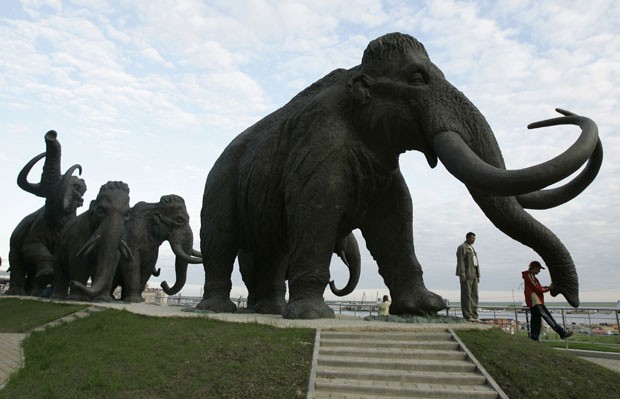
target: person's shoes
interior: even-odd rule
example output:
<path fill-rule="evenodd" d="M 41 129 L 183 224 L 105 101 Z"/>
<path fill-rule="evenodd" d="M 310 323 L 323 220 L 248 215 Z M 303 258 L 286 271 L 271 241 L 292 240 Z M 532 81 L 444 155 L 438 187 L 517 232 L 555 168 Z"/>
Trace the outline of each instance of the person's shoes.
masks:
<path fill-rule="evenodd" d="M 481 322 L 477 319 L 473 318 L 469 317 L 471 318 L 467 318 L 468 323 L 469 322 L 476 323 Z"/>
<path fill-rule="evenodd" d="M 567 332 L 560 338 L 563 339 L 567 339 L 573 335 L 574 333 L 571 331 Z"/>

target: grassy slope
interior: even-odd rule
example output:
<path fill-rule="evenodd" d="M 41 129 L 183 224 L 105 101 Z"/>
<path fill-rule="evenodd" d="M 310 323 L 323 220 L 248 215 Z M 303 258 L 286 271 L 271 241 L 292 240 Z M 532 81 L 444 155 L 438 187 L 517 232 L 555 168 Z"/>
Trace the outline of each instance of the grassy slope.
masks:
<path fill-rule="evenodd" d="M 0 301 L 0 333 L 19 333 L 26 332 L 39 326 L 58 319 L 87 307 L 83 305 L 68 305 L 34 300 L 30 299 L 8 298 L 3 298 Z"/>
<path fill-rule="evenodd" d="M 15 376 L 0 393 L 0 398 L 239 398 L 305 398 L 311 363 L 314 333 L 311 329 L 280 329 L 263 325 L 226 323 L 202 318 L 156 318 L 140 316 L 124 311 L 107 310 L 92 315 L 86 318 L 30 335 L 24 343 L 26 367 Z"/>
<path fill-rule="evenodd" d="M 24 343 L 26 365 L 0 393 L 0 398 L 183 398 L 305 398 L 311 360 L 314 332 L 308 329 L 281 329 L 254 324 L 225 323 L 201 318 L 151 318 L 120 311 L 109 310 L 93 314 L 86 318 L 30 335 Z M 495 329 L 488 331 L 457 331 L 459 336 L 492 376 L 512 399 L 531 398 L 615 398 L 620 391 L 619 374 L 522 337 L 515 337 Z M 46 302 L 0 298 L 0 324 L 4 332 L 22 330 L 54 320 L 80 308 Z"/>
<path fill-rule="evenodd" d="M 620 396 L 620 374 L 571 355 L 554 349 L 525 337 L 509 335 L 498 329 L 483 331 L 456 331 L 459 337 L 511 399 L 529 398 L 544 399 L 559 398 L 566 399 L 615 398 Z"/>

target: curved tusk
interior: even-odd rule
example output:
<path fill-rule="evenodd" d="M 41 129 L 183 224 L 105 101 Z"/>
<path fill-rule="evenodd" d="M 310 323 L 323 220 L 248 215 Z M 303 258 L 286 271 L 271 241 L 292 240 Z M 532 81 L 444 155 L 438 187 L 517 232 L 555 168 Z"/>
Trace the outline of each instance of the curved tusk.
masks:
<path fill-rule="evenodd" d="M 569 124 L 581 126 L 582 132 L 577 141 L 563 153 L 550 160 L 531 167 L 515 170 L 508 170 L 496 167 L 486 163 L 466 144 L 458 133 L 446 131 L 437 134 L 433 140 L 435 150 L 439 158 L 449 172 L 469 187 L 491 195 L 512 196 L 534 192 L 557 182 L 569 176 L 577 170 L 590 158 L 598 143 L 598 129 L 595 123 L 588 118 L 575 115 L 570 115 L 534 123 L 529 125 L 530 129 L 542 127 Z"/>
<path fill-rule="evenodd" d="M 344 296 L 350 294 L 356 287 L 359 281 L 361 270 L 361 260 L 359 252 L 359 247 L 354 235 L 350 232 L 342 241 L 338 242 L 334 251 L 341 259 L 347 267 L 349 271 L 349 279 L 345 287 L 338 289 L 335 284 L 334 279 L 329 282 L 330 289 L 332 293 L 338 296 Z"/>
<path fill-rule="evenodd" d="M 158 269 L 154 269 L 151 273 L 152 276 L 157 277 L 160 275 L 161 269 L 162 268 L 156 268 Z"/>
<path fill-rule="evenodd" d="M 187 254 L 180 244 L 174 244 L 176 245 L 171 245 L 171 247 L 176 257 L 188 263 L 193 264 L 201 264 L 202 262 L 202 257 L 198 257 L 192 256 Z M 194 253 L 193 249 L 191 253 Z"/>
<path fill-rule="evenodd" d="M 193 256 L 202 258 L 202 255 L 200 251 L 193 249 L 192 248 L 191 255 Z"/>
<path fill-rule="evenodd" d="M 17 185 L 25 191 L 40 197 L 47 197 L 46 193 L 43 190 L 40 183 L 34 184 L 27 181 L 27 177 L 31 170 L 34 165 L 40 160 L 46 156 L 45 151 L 32 159 L 24 166 L 18 175 L 17 180 Z"/>
<path fill-rule="evenodd" d="M 63 204 L 65 193 L 68 187 L 71 182 L 71 178 L 73 174 L 76 169 L 78 170 L 78 174 L 81 175 L 82 173 L 82 168 L 80 164 L 75 164 L 68 169 L 63 176 L 60 183 L 59 188 L 55 193 L 56 197 L 55 199 L 57 204 Z"/>
<path fill-rule="evenodd" d="M 338 296 L 344 296 L 349 294 L 353 291 L 354 287 L 357 283 L 357 280 L 353 287 L 349 287 L 350 283 L 342 289 L 338 289 L 335 284 L 335 280 L 329 280 L 329 286 L 332 293 Z M 335 253 L 341 258 L 342 262 L 346 265 L 349 270 L 352 270 L 348 261 L 344 250 L 341 250 Z"/>
<path fill-rule="evenodd" d="M 597 175 L 602 164 L 603 156 L 603 150 L 602 143 L 599 139 L 596 147 L 584 170 L 570 182 L 560 187 L 545 190 L 541 190 L 531 193 L 520 195 L 516 197 L 517 200 L 522 207 L 528 209 L 547 209 L 561 205 L 571 200 L 581 193 L 590 185 Z"/>
<path fill-rule="evenodd" d="M 133 253 L 131 249 L 128 245 L 125 240 L 120 240 L 119 250 L 121 254 L 127 261 L 131 262 L 133 259 Z"/>
<path fill-rule="evenodd" d="M 91 237 L 82 247 L 76 254 L 76 257 L 80 257 L 88 255 L 95 247 L 97 242 L 102 238 L 102 234 L 92 235 Z"/>
<path fill-rule="evenodd" d="M 179 292 L 174 292 L 171 288 L 167 282 L 168 281 L 164 281 L 159 285 L 166 294 L 167 295 L 177 295 L 175 294 Z"/>

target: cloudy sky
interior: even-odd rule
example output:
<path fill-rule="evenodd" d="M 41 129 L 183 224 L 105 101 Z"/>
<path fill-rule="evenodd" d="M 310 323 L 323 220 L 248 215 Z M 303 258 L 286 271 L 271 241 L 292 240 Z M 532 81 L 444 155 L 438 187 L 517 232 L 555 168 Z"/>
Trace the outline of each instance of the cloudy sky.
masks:
<path fill-rule="evenodd" d="M 571 126 L 528 131 L 527 123 L 555 117 L 556 106 L 593 118 L 598 125 L 606 156 L 598 179 L 574 201 L 552 210 L 531 212 L 557 235 L 571 252 L 579 273 L 582 302 L 620 300 L 620 220 L 618 175 L 620 171 L 620 4 L 616 1 L 342 1 L 227 1 L 171 0 L 149 1 L 64 0 L 8 0 L 0 2 L 0 120 L 2 143 L 0 147 L 0 253 L 3 271 L 8 267 L 9 236 L 21 219 L 41 206 L 44 201 L 19 189 L 14 181 L 25 163 L 44 149 L 43 135 L 50 129 L 56 130 L 63 150 L 62 170 L 79 162 L 88 187 L 84 202 L 88 204 L 107 180 L 123 180 L 130 186 L 132 202 L 157 202 L 162 194 L 175 193 L 185 198 L 199 248 L 200 206 L 206 175 L 221 152 L 238 133 L 286 103 L 294 95 L 334 69 L 356 67 L 369 41 L 388 32 L 406 32 L 422 41 L 435 64 L 481 110 L 493 128 L 509 168 L 520 168 L 541 162 L 560 153 L 576 139 L 579 130 Z M 458 300 L 458 279 L 454 276 L 455 250 L 468 230 L 478 233 L 476 246 L 482 266 L 481 301 L 521 301 L 522 292 L 520 272 L 532 259 L 540 259 L 533 251 L 504 235 L 487 220 L 462 185 L 442 167 L 430 169 L 421 153 L 411 152 L 401 156 L 401 166 L 413 196 L 415 245 L 427 286 L 452 301 Z M 371 298 L 388 292 L 371 257 L 364 248 L 361 279 L 356 292 L 347 299 Z M 159 262 L 163 276 L 151 280 L 153 287 L 163 280 L 174 281 L 172 252 L 164 243 Z M 184 295 L 199 295 L 205 277 L 201 265 L 192 266 Z M 336 260 L 332 266 L 333 276 L 343 284 L 348 274 Z M 240 277 L 235 272 L 233 296 L 245 294 Z M 40 170 L 34 169 L 30 179 L 38 182 Z M 548 274 L 542 272 L 541 281 L 549 282 Z"/>

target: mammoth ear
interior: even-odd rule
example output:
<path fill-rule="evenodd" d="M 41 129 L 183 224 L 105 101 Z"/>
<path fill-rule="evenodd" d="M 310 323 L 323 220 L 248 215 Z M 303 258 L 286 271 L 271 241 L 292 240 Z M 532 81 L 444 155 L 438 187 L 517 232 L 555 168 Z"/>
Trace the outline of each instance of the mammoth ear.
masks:
<path fill-rule="evenodd" d="M 154 213 L 152 219 L 154 223 L 158 225 L 161 224 L 161 217 L 159 213 Z"/>
<path fill-rule="evenodd" d="M 371 95 L 369 89 L 371 78 L 367 74 L 363 73 L 358 73 L 351 78 L 348 83 L 347 86 L 354 100 L 361 104 L 365 104 L 369 102 L 371 98 Z"/>

